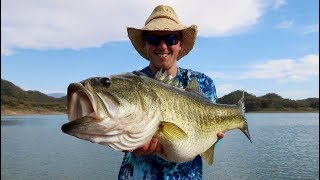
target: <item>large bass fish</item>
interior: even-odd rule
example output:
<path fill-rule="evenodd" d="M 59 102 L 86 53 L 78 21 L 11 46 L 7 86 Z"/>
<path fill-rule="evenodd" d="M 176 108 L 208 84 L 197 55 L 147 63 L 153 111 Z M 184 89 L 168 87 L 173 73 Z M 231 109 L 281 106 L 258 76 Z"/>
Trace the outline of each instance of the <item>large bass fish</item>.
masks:
<path fill-rule="evenodd" d="M 138 148 L 150 141 L 153 136 L 158 138 L 162 146 L 162 151 L 158 155 L 167 161 L 176 162 L 183 162 L 191 160 L 199 154 L 211 165 L 213 162 L 214 146 L 217 139 L 217 133 L 222 131 L 225 132 L 236 128 L 241 130 L 251 142 L 248 125 L 244 116 L 244 105 L 243 98 L 235 105 L 227 105 L 214 103 L 201 94 L 196 79 L 193 79 L 185 89 L 178 87 L 178 83 L 166 72 L 159 71 L 154 79 L 138 73 L 127 73 L 105 77 L 95 77 L 84 80 L 79 83 L 73 83 L 69 85 L 67 94 L 68 102 L 68 116 L 69 122 L 62 126 L 62 131 L 68 134 L 91 142 L 109 146 L 113 149 L 118 151 L 133 150 Z"/>

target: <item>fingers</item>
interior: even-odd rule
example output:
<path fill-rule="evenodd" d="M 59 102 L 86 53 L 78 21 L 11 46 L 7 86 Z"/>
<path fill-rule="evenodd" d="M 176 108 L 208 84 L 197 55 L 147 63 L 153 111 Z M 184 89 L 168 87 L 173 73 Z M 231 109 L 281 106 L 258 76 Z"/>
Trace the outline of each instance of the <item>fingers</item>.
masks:
<path fill-rule="evenodd" d="M 134 156 L 145 155 L 154 155 L 159 152 L 161 151 L 161 147 L 160 143 L 159 143 L 157 138 L 152 138 L 150 142 L 145 144 L 145 145 L 135 150 L 131 151 L 124 151 L 125 153 L 130 152 L 132 152 Z M 218 132 L 217 134 L 218 140 L 224 138 L 224 132 Z"/>
<path fill-rule="evenodd" d="M 142 154 L 145 155 L 151 154 L 156 150 L 158 143 L 158 139 L 154 138 L 152 138 L 152 141 L 151 139 L 148 149 Z"/>
<path fill-rule="evenodd" d="M 157 138 L 152 138 L 150 142 L 139 148 L 133 151 L 132 150 L 133 155 L 137 156 L 142 155 L 149 155 L 149 154 L 153 155 L 161 151 L 161 147 L 160 143 L 159 143 Z"/>
<path fill-rule="evenodd" d="M 155 151 L 152 152 L 151 155 L 155 155 L 156 153 L 161 152 L 162 148 L 161 150 L 161 145 L 162 144 L 158 143 L 157 144 Z"/>
<path fill-rule="evenodd" d="M 222 132 L 218 132 L 217 135 L 218 138 L 220 139 L 224 137 L 224 133 Z"/>
<path fill-rule="evenodd" d="M 145 145 L 137 149 L 132 151 L 132 154 L 136 156 L 142 155 L 148 148 L 149 146 L 149 144 L 145 144 Z"/>

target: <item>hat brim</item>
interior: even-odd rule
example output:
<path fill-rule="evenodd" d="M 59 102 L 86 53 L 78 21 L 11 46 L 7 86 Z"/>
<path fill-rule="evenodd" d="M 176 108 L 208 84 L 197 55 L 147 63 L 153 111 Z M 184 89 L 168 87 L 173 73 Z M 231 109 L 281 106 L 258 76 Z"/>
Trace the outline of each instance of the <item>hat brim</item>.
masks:
<path fill-rule="evenodd" d="M 149 27 L 147 26 L 142 29 L 139 29 L 131 27 L 127 27 L 128 36 L 130 40 L 134 47 L 142 57 L 148 60 L 149 60 L 147 53 L 144 47 L 145 47 L 145 43 L 143 39 L 143 31 L 181 31 L 182 35 L 182 39 L 181 50 L 177 58 L 177 60 L 181 59 L 181 58 L 189 53 L 192 49 L 195 43 L 196 38 L 197 34 L 197 27 L 196 25 L 192 25 L 188 27 L 184 27 L 182 26 L 180 27 L 176 25 L 177 28 L 173 29 L 172 28 L 173 26 L 169 24 L 165 25 L 162 24 L 162 25 L 158 27 L 152 26 L 154 25 L 148 26 L 154 28 L 147 28 Z M 154 22 L 156 23 L 154 24 L 160 24 L 158 23 Z"/>

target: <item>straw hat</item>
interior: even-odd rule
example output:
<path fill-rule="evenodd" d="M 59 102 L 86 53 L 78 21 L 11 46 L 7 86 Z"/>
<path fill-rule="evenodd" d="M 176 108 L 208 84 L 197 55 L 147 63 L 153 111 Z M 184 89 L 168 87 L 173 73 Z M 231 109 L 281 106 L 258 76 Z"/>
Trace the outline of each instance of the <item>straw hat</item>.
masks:
<path fill-rule="evenodd" d="M 190 52 L 193 47 L 196 39 L 197 31 L 197 25 L 192 25 L 188 27 L 181 24 L 175 12 L 172 7 L 163 5 L 158 5 L 153 11 L 147 20 L 146 19 L 145 26 L 141 29 L 133 28 L 131 27 L 127 27 L 128 36 L 131 42 L 140 55 L 149 61 L 147 54 L 145 50 L 145 43 L 142 35 L 143 31 L 182 31 L 182 46 L 181 44 L 182 49 L 177 58 L 178 60 Z"/>

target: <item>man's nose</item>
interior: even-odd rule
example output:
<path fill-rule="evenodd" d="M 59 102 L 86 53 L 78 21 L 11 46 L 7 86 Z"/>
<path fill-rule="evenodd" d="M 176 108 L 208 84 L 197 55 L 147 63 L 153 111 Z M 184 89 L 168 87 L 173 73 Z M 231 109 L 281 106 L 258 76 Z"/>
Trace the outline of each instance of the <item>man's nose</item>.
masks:
<path fill-rule="evenodd" d="M 167 48 L 167 46 L 164 41 L 165 40 L 161 40 L 159 46 L 158 44 L 158 48 Z"/>

